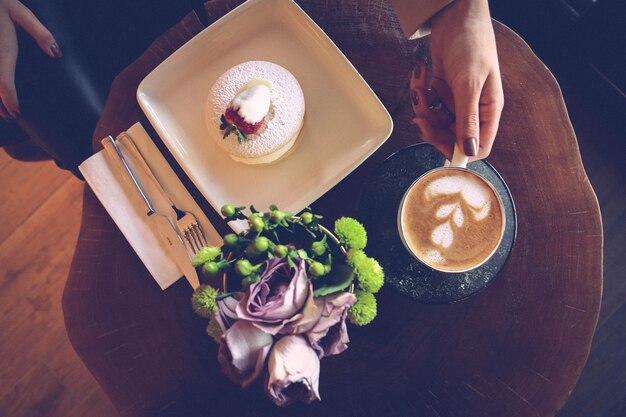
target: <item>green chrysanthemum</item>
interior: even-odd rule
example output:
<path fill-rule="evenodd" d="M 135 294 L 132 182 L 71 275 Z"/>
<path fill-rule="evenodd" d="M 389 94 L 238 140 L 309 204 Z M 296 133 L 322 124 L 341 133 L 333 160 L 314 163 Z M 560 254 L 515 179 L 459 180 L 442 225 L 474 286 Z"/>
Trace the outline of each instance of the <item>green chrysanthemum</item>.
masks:
<path fill-rule="evenodd" d="M 221 328 L 217 321 L 214 317 L 212 317 L 209 322 L 206 328 L 207 333 L 215 342 L 219 344 L 220 341 L 223 333 Z"/>
<path fill-rule="evenodd" d="M 364 259 L 368 258 L 367 257 L 365 253 L 362 249 L 351 249 L 347 251 L 346 259 L 348 264 L 354 268 L 358 263 Z"/>
<path fill-rule="evenodd" d="M 193 266 L 196 267 L 201 265 L 207 262 L 215 260 L 221 253 L 221 249 L 216 246 L 211 246 L 207 247 L 204 247 L 197 252 L 192 261 Z"/>
<path fill-rule="evenodd" d="M 369 324 L 377 315 L 377 304 L 375 296 L 370 293 L 362 291 L 356 291 L 357 302 L 348 310 L 348 316 L 351 322 L 357 325 L 361 326 Z"/>
<path fill-rule="evenodd" d="M 359 260 L 355 265 L 354 268 L 357 275 L 358 276 L 359 286 L 362 290 L 372 293 L 378 292 L 384 283 L 384 271 L 378 262 L 372 258 L 367 257 Z"/>
<path fill-rule="evenodd" d="M 367 243 L 367 234 L 365 229 L 361 223 L 354 219 L 349 217 L 342 217 L 335 222 L 334 231 L 341 242 L 349 248 L 354 249 L 364 249 Z"/>
<path fill-rule="evenodd" d="M 219 294 L 218 290 L 208 285 L 200 285 L 195 291 L 191 298 L 192 307 L 195 313 L 204 318 L 209 318 L 217 311 L 216 298 Z"/>

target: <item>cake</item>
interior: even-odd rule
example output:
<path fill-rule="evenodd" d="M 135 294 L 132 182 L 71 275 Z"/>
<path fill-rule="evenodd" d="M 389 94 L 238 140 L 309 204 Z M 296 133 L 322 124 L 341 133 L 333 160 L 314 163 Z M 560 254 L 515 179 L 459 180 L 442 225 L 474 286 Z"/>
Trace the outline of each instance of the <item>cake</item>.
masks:
<path fill-rule="evenodd" d="M 248 164 L 269 164 L 286 156 L 296 143 L 304 121 L 305 105 L 303 92 L 297 80 L 288 70 L 274 63 L 263 61 L 248 61 L 231 68 L 221 75 L 211 88 L 208 95 L 205 111 L 206 120 L 210 138 L 234 160 Z"/>

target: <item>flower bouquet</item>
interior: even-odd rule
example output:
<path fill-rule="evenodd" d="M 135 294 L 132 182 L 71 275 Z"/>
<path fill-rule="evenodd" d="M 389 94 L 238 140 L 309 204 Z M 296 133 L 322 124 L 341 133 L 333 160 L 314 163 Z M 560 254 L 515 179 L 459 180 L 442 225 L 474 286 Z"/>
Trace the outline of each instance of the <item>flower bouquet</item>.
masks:
<path fill-rule="evenodd" d="M 249 216 L 244 213 L 245 208 L 226 205 L 221 208 L 226 221 L 247 220 L 249 229 L 237 235 L 233 233 L 224 236 L 222 247 L 205 247 L 196 254 L 193 266 L 202 267 L 204 283 L 194 293 L 191 301 L 194 312 L 208 319 L 207 333 L 219 344 L 218 360 L 224 373 L 229 379 L 245 388 L 265 372 L 265 391 L 276 405 L 284 406 L 298 400 L 308 403 L 320 399 L 318 389 L 320 360 L 326 356 L 339 354 L 348 348 L 346 319 L 358 326 L 369 324 L 376 317 L 377 307 L 374 294 L 383 286 L 384 274 L 378 262 L 364 253 L 367 237 L 365 229 L 356 219 L 344 217 L 335 221 L 334 234 L 320 224 L 321 217 L 307 209 L 298 216 L 280 210 L 273 204 L 265 214 L 251 206 Z"/>

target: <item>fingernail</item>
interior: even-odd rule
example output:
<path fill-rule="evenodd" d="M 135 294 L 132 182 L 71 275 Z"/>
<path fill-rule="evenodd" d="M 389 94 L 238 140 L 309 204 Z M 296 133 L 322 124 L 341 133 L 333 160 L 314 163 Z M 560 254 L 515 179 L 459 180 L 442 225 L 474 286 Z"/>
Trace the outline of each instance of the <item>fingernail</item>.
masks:
<path fill-rule="evenodd" d="M 478 153 L 478 143 L 476 138 L 472 137 L 471 137 L 464 140 L 463 145 L 464 151 L 467 156 L 476 156 Z"/>
<path fill-rule="evenodd" d="M 55 41 L 50 47 L 50 49 L 54 57 L 59 58 L 63 56 L 63 55 L 57 43 Z"/>
<path fill-rule="evenodd" d="M 412 90 L 411 89 L 411 94 L 410 94 L 413 105 L 419 105 L 419 98 L 416 92 Z"/>

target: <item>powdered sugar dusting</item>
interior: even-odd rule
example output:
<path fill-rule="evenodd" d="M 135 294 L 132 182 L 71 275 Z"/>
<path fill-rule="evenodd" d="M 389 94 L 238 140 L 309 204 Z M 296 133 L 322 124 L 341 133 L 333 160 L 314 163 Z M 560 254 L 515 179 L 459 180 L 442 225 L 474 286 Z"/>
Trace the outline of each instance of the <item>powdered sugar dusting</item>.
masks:
<path fill-rule="evenodd" d="M 264 156 L 274 152 L 289 142 L 293 137 L 297 135 L 301 127 L 305 109 L 304 96 L 298 82 L 291 73 L 279 65 L 264 61 L 248 61 L 231 68 L 222 75 L 211 88 L 208 96 L 205 113 L 210 136 L 216 143 L 228 153 L 241 158 L 255 158 Z M 233 99 L 247 83 L 254 79 L 263 79 L 268 80 L 272 83 L 270 109 L 266 117 L 264 125 L 258 133 L 247 136 L 251 139 L 240 145 L 234 136 L 222 139 L 223 132 L 219 129 L 221 116 Z"/>

